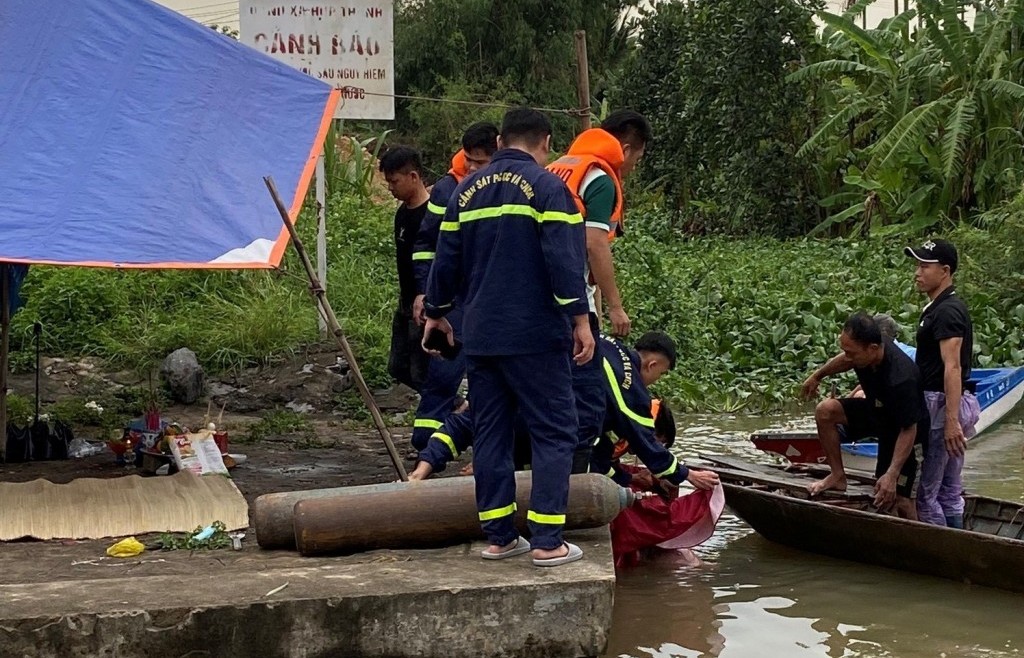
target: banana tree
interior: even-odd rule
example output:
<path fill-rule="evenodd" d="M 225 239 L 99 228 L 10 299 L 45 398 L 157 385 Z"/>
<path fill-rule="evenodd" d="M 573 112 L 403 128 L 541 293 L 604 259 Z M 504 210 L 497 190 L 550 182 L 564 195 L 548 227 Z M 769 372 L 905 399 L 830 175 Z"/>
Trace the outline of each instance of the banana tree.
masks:
<path fill-rule="evenodd" d="M 842 15 L 820 12 L 825 27 L 820 38 L 830 57 L 804 67 L 789 75 L 792 81 L 820 81 L 818 97 L 822 118 L 798 155 L 817 154 L 822 172 L 819 180 L 842 180 L 838 188 L 822 192 L 822 204 L 834 212 L 814 230 L 820 232 L 839 224 L 865 231 L 920 231 L 943 219 L 958 221 L 998 204 L 1019 190 L 1021 166 L 1024 162 L 1022 61 L 1017 30 L 1024 25 L 1024 0 L 972 3 L 977 9 L 972 28 L 964 22 L 963 0 L 920 0 L 916 7 L 869 30 L 858 26 L 854 18 L 874 0 L 862 0 Z"/>

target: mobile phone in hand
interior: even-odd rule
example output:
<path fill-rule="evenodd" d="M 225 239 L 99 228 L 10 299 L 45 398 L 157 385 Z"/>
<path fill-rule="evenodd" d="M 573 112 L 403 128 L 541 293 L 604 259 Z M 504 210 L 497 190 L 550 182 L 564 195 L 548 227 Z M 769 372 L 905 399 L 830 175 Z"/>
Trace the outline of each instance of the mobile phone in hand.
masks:
<path fill-rule="evenodd" d="M 457 339 L 454 340 L 454 346 L 449 344 L 445 333 L 438 329 L 432 329 L 428 334 L 424 342 L 424 346 L 428 349 L 438 351 L 442 358 L 452 360 L 456 358 L 460 352 L 463 343 Z"/>

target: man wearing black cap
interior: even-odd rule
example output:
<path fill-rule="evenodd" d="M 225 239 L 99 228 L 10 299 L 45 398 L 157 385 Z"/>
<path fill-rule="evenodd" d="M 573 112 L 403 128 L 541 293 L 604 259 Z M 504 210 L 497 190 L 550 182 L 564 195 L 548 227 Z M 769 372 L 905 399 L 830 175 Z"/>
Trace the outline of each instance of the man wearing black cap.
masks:
<path fill-rule="evenodd" d="M 977 400 L 968 386 L 971 369 L 973 331 L 968 309 L 955 290 L 952 278 L 958 266 L 958 251 L 949 241 L 931 238 L 918 247 L 905 247 L 904 253 L 917 261 L 915 280 L 918 290 L 928 296 L 930 301 L 923 310 L 917 332 L 917 352 L 915 360 L 921 372 L 926 401 L 931 418 L 931 425 L 917 498 L 918 520 L 928 523 L 963 528 L 962 472 L 966 439 L 973 436 L 980 411 Z"/>

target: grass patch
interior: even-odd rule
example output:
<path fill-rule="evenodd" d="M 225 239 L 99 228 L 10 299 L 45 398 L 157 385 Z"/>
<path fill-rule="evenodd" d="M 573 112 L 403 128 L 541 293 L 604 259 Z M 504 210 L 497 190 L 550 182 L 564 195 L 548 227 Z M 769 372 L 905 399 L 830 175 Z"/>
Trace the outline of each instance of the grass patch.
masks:
<path fill-rule="evenodd" d="M 288 410 L 277 409 L 264 413 L 260 420 L 250 425 L 245 433 L 240 436 L 237 442 L 241 444 L 253 443 L 276 437 L 288 436 L 299 434 L 302 441 L 306 444 L 316 441 L 316 436 L 311 422 L 304 415 Z"/>
<path fill-rule="evenodd" d="M 661 382 L 658 391 L 682 411 L 772 410 L 794 403 L 798 385 L 810 370 L 836 351 L 840 326 L 853 310 L 893 313 L 909 342 L 925 299 L 913 289 L 912 265 L 901 253 L 907 238 L 856 240 L 685 239 L 672 231 L 656 207 L 631 211 L 628 235 L 614 246 L 619 283 L 636 335 L 655 328 L 671 334 L 680 345 L 680 365 Z M 15 316 L 14 348 L 31 351 L 31 322 L 39 318 L 44 324 L 45 353 L 73 357 L 90 353 L 130 367 L 151 368 L 171 350 L 188 345 L 212 372 L 267 362 L 318 339 L 315 309 L 297 261 L 289 251 L 280 272 L 117 272 L 79 268 L 33 268 L 26 282 L 27 307 Z M 393 206 L 337 195 L 328 204 L 328 295 L 372 388 L 389 385 L 386 368 L 391 318 L 397 297 L 392 230 Z M 1024 248 L 1024 197 L 991 218 L 989 230 L 959 229 L 949 234 L 961 247 L 961 268 L 956 279 L 975 321 L 975 362 L 985 366 L 1024 362 L 1024 289 L 1019 255 Z M 272 412 L 248 431 L 248 441 L 273 435 L 301 433 L 313 442 L 316 438 L 306 419 L 289 411 Z M 355 420 L 370 421 L 354 389 L 340 398 L 341 408 Z M 307 214 L 298 226 L 305 241 L 313 246 L 315 223 Z"/>

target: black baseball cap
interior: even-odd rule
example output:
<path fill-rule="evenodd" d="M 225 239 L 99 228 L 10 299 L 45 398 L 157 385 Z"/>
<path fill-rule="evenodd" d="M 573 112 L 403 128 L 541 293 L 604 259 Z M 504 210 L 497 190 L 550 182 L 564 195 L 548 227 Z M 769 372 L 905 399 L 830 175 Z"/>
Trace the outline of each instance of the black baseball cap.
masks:
<path fill-rule="evenodd" d="M 954 245 L 948 241 L 940 239 L 928 239 L 920 247 L 904 247 L 904 254 L 922 263 L 936 263 L 949 266 L 951 275 L 956 271 L 958 264 L 958 254 Z"/>

